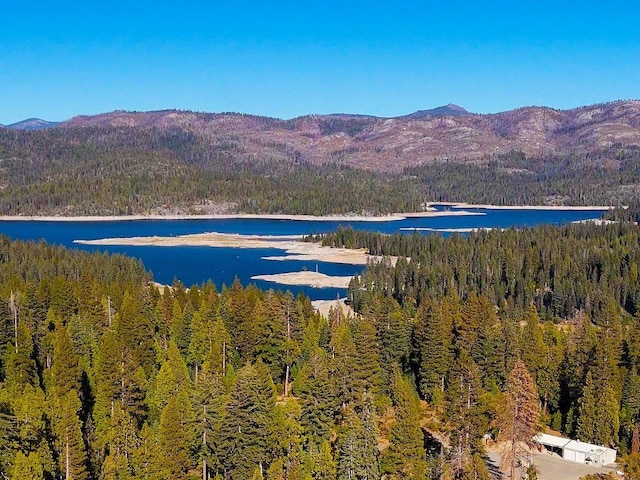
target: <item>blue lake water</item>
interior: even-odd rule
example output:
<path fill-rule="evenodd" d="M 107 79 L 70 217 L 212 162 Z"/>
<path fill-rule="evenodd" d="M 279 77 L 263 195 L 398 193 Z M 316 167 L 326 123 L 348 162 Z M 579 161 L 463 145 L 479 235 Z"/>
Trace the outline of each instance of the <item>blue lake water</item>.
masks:
<path fill-rule="evenodd" d="M 351 226 L 355 229 L 377 231 L 388 233 L 411 233 L 411 229 L 448 229 L 521 227 L 542 224 L 566 224 L 574 221 L 598 218 L 603 212 L 594 210 L 584 211 L 558 210 L 497 210 L 465 207 L 464 210 L 476 212 L 484 215 L 426 217 L 384 222 L 317 221 L 257 219 L 227 219 L 151 220 L 87 222 L 0 221 L 0 232 L 14 239 L 31 240 L 43 239 L 49 243 L 90 251 L 103 251 L 122 253 L 141 259 L 147 268 L 152 271 L 156 282 L 170 284 L 177 278 L 187 286 L 212 280 L 217 286 L 230 285 L 237 276 L 243 284 L 253 283 L 262 288 L 289 290 L 295 294 L 302 291 L 313 299 L 333 299 L 346 293 L 343 289 L 300 287 L 279 285 L 270 282 L 250 280 L 253 275 L 272 274 L 315 269 L 328 275 L 356 275 L 363 267 L 322 262 L 264 260 L 264 256 L 285 255 L 281 250 L 201 247 L 97 246 L 73 244 L 73 240 L 88 240 L 112 237 L 151 236 L 172 236 L 208 232 L 272 235 L 300 235 L 333 231 L 339 226 Z"/>

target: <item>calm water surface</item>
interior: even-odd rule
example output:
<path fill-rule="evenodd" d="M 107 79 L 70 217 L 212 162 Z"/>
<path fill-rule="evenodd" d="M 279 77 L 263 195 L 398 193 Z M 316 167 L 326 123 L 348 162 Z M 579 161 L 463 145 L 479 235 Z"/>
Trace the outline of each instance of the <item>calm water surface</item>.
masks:
<path fill-rule="evenodd" d="M 296 294 L 303 291 L 312 299 L 333 299 L 346 293 L 343 289 L 284 286 L 268 282 L 251 280 L 252 275 L 283 273 L 308 269 L 331 275 L 354 275 L 363 269 L 359 266 L 303 261 L 277 261 L 263 260 L 265 256 L 284 255 L 283 251 L 275 249 L 250 249 L 205 247 L 99 246 L 73 244 L 73 240 L 88 240 L 112 237 L 151 236 L 173 236 L 209 232 L 272 235 L 300 235 L 332 231 L 341 225 L 360 230 L 380 231 L 386 233 L 412 233 L 407 229 L 422 228 L 435 229 L 500 228 L 532 226 L 540 224 L 566 224 L 574 221 L 597 218 L 601 215 L 601 211 L 541 210 L 493 210 L 464 207 L 465 210 L 484 214 L 475 216 L 453 216 L 414 218 L 399 221 L 379 222 L 308 221 L 252 219 L 227 219 L 153 220 L 86 222 L 0 221 L 0 232 L 14 239 L 31 240 L 43 239 L 49 243 L 83 250 L 122 253 L 141 259 L 147 268 L 152 271 L 156 281 L 167 285 L 178 279 L 187 285 L 205 282 L 210 279 L 218 286 L 231 285 L 236 275 L 244 285 L 252 282 L 261 288 L 271 288 L 289 290 Z"/>

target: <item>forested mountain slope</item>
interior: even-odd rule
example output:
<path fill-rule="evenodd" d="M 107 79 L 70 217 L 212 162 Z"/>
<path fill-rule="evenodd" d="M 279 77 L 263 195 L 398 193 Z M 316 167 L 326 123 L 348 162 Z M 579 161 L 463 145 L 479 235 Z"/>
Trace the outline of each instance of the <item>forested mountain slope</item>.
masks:
<path fill-rule="evenodd" d="M 31 131 L 0 129 L 0 214 L 111 215 L 115 214 L 248 212 L 325 214 L 334 213 L 384 213 L 419 210 L 428 201 L 459 201 L 502 204 L 616 204 L 628 202 L 640 194 L 640 101 L 626 101 L 562 111 L 531 107 L 494 115 L 433 115 L 387 119 L 354 115 L 309 116 L 286 120 L 236 114 L 212 114 L 172 111 L 138 113 L 122 112 L 73 119 L 46 130 Z"/>

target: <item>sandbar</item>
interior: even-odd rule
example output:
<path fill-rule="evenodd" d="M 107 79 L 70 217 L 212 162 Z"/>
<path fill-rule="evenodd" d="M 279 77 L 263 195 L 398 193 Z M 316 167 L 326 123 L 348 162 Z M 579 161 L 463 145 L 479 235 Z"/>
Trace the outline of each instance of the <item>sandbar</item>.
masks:
<path fill-rule="evenodd" d="M 261 280 L 285 285 L 306 286 L 310 286 L 316 288 L 341 288 L 346 289 L 353 277 L 351 276 L 330 276 L 322 273 L 310 271 L 301 271 L 297 272 L 292 272 L 277 274 L 255 275 L 250 278 L 253 280 Z"/>
<path fill-rule="evenodd" d="M 270 248 L 284 250 L 287 256 L 264 257 L 269 260 L 294 260 L 315 261 L 355 265 L 365 265 L 370 261 L 378 261 L 381 257 L 369 255 L 365 249 L 356 249 L 336 248 L 324 246 L 318 243 L 299 241 L 300 236 L 272 236 L 228 234 L 212 232 L 208 233 L 184 235 L 172 237 L 162 237 L 158 236 L 140 237 L 108 238 L 93 240 L 74 240 L 74 243 L 90 245 L 158 246 L 199 246 L 262 249 Z M 395 258 L 391 257 L 390 261 L 395 263 Z"/>

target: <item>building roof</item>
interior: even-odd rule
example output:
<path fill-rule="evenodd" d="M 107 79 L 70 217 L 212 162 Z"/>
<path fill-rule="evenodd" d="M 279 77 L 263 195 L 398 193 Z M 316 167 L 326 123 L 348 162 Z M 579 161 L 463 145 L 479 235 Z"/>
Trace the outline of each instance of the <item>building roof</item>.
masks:
<path fill-rule="evenodd" d="M 543 433 L 538 433 L 533 440 L 542 445 L 551 447 L 567 449 L 573 451 L 600 456 L 603 453 L 608 450 L 614 450 L 609 448 L 602 446 L 587 443 L 571 439 Z"/>
<path fill-rule="evenodd" d="M 606 447 L 600 446 L 579 441 L 575 440 L 571 440 L 570 442 L 566 444 L 564 448 L 574 451 L 581 452 L 587 454 L 592 454 L 601 455 L 606 449 Z"/>
<path fill-rule="evenodd" d="M 542 445 L 552 447 L 563 448 L 569 443 L 573 441 L 570 439 L 548 434 L 543 433 L 539 433 L 534 437 L 534 441 Z"/>

